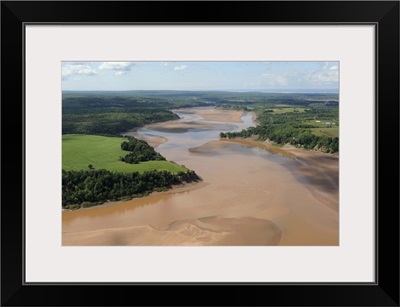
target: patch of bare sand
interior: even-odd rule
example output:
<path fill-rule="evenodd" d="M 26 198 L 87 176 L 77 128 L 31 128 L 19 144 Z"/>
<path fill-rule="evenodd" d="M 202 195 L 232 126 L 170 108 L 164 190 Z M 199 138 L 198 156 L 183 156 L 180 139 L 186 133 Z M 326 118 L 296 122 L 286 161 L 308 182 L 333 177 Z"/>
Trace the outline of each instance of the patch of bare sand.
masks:
<path fill-rule="evenodd" d="M 270 221 L 256 218 L 229 218 L 207 217 L 208 218 L 180 220 L 173 222 L 162 229 L 158 229 L 151 225 L 120 228 L 113 228 L 82 232 L 68 233 L 63 234 L 63 246 L 73 245 L 108 246 L 112 245 L 117 246 L 127 246 L 131 245 L 140 246 L 189 246 L 212 245 L 222 246 L 259 245 L 276 245 L 279 241 L 282 234 L 280 229 L 277 225 Z"/>
<path fill-rule="evenodd" d="M 144 198 L 149 199 L 153 197 L 159 197 L 165 195 L 171 195 L 179 193 L 183 193 L 199 189 L 209 184 L 204 182 L 205 181 L 195 182 L 185 183 L 178 185 L 173 186 L 168 190 L 160 192 L 153 192 L 149 195 Z M 63 221 L 64 219 L 67 224 L 69 220 L 74 218 L 74 212 L 78 212 L 77 214 L 82 216 L 83 215 L 82 211 L 87 211 L 108 207 L 117 204 L 122 204 L 128 201 L 107 201 L 105 203 L 90 207 L 71 210 L 66 209 L 62 209 L 62 212 L 68 212 L 68 215 L 63 216 Z M 133 198 L 132 200 L 139 200 L 143 198 Z M 92 213 L 88 212 L 88 216 L 92 215 Z M 115 211 L 112 207 L 110 211 Z M 105 211 L 102 213 L 107 214 L 107 212 Z M 140 206 L 140 203 L 137 204 Z"/>
<path fill-rule="evenodd" d="M 221 140 L 212 141 L 197 147 L 189 149 L 190 152 L 197 153 L 217 154 L 218 152 L 229 144 L 240 144 L 245 146 L 249 146 L 261 148 L 273 153 L 296 160 L 298 163 L 295 169 L 290 165 L 290 170 L 294 176 L 307 186 L 313 195 L 323 204 L 336 211 L 340 210 L 338 202 L 339 196 L 339 157 L 338 153 L 334 154 L 329 154 L 320 152 L 301 149 L 291 147 L 285 148 L 275 146 L 269 142 L 262 142 L 249 139 L 219 139 Z"/>
<path fill-rule="evenodd" d="M 229 123 L 220 123 L 222 124 L 214 123 L 209 123 L 200 121 L 196 122 L 187 121 L 182 121 L 178 122 L 174 121 L 159 123 L 148 125 L 146 127 L 152 130 L 160 132 L 175 133 L 184 133 L 190 130 L 213 130 L 211 129 L 227 130 L 231 129 L 235 126 Z M 144 136 L 140 135 L 135 131 L 129 131 L 122 134 L 128 136 L 133 136 L 137 138 L 147 140 L 145 141 L 150 141 L 154 140 L 157 145 L 167 141 L 169 139 L 162 137 L 154 137 L 150 135 Z"/>
<path fill-rule="evenodd" d="M 137 136 L 138 139 L 141 139 L 147 142 L 150 146 L 155 147 L 156 147 L 166 142 L 168 139 L 164 137 L 152 137 L 146 136 L 148 137 L 142 136 Z"/>
<path fill-rule="evenodd" d="M 245 113 L 242 111 L 226 110 L 222 110 L 207 108 L 201 108 L 195 109 L 190 108 L 186 109 L 177 109 L 180 113 L 191 114 L 195 116 L 199 116 L 203 118 L 202 120 L 194 121 L 190 119 L 186 121 L 173 120 L 146 125 L 145 126 L 157 131 L 172 133 L 184 133 L 192 129 L 213 129 L 217 127 L 221 130 L 228 130 L 232 127 L 228 127 L 226 123 L 242 123 L 241 117 Z M 155 147 L 167 141 L 167 139 L 163 137 L 141 136 L 137 133 L 137 127 L 122 134 L 123 136 L 133 136 L 137 138 L 142 139 L 149 143 L 151 146 Z M 219 122 L 222 124 L 214 123 L 207 123 L 207 121 Z M 253 112 L 251 113 L 255 116 Z"/>
<path fill-rule="evenodd" d="M 332 154 L 295 148 L 287 148 L 286 151 L 292 154 L 299 163 L 297 169 L 293 170 L 294 175 L 300 175 L 305 178 L 312 193 L 317 198 L 324 204 L 337 212 L 339 209 L 339 153 Z"/>
<path fill-rule="evenodd" d="M 256 147 L 264 149 L 277 154 L 281 154 L 282 156 L 289 157 L 293 158 L 295 156 L 292 153 L 279 147 L 277 147 L 268 142 L 261 142 L 249 139 L 243 139 L 238 138 L 234 139 L 222 139 L 208 142 L 200 146 L 190 149 L 191 152 L 205 153 L 214 152 L 218 151 L 226 145 L 231 144 L 238 144 L 251 147 Z"/>
<path fill-rule="evenodd" d="M 216 165 L 207 165 L 207 177 L 209 181 L 200 188 L 177 194 L 155 195 L 103 208 L 94 208 L 92 212 L 63 212 L 63 245 L 228 245 L 303 245 L 338 245 L 338 213 L 322 204 L 305 185 L 298 182 L 289 170 L 278 164 L 257 156 L 248 156 L 232 155 L 227 159 L 218 157 Z M 196 170 L 210 162 L 210 156 L 198 156 Z M 289 159 L 291 165 L 297 165 L 295 160 Z M 211 216 L 219 218 L 207 218 Z"/>
<path fill-rule="evenodd" d="M 152 129 L 158 131 L 162 132 L 175 133 L 184 133 L 190 130 L 191 129 L 211 129 L 217 126 L 219 124 L 215 124 L 196 122 L 165 122 L 167 123 L 156 124 L 151 126 Z"/>
<path fill-rule="evenodd" d="M 291 154 L 292 159 L 288 159 L 288 166 L 270 161 L 254 155 L 235 154 L 224 157 L 224 146 L 229 145 L 228 141 L 214 141 L 196 148 L 204 153 L 214 152 L 219 154 L 217 160 L 211 155 L 200 155 L 190 161 L 190 168 L 197 169 L 208 181 L 200 188 L 181 193 L 172 193 L 154 195 L 102 208 L 94 208 L 91 212 L 83 210 L 79 212 L 63 212 L 63 245 L 255 245 L 259 244 L 264 245 L 338 245 L 339 235 L 338 206 L 338 186 L 331 179 L 338 175 L 338 158 L 329 160 L 333 156 L 316 152 L 279 148 Z M 252 140 L 248 140 L 247 145 L 254 144 Z M 326 179 L 326 171 L 332 172 Z"/>
<path fill-rule="evenodd" d="M 204 120 L 208 121 L 229 122 L 242 123 L 241 116 L 242 118 L 243 112 L 244 111 L 226 110 L 221 110 L 217 109 L 213 108 L 215 109 L 205 109 L 201 110 L 198 112 L 196 114 L 204 118 Z"/>
<path fill-rule="evenodd" d="M 138 139 L 146 141 L 148 144 L 154 148 L 168 141 L 168 139 L 164 137 L 158 136 L 146 135 L 146 136 L 138 134 L 137 132 L 137 128 L 135 128 L 121 134 L 121 135 L 126 136 L 132 136 Z"/>

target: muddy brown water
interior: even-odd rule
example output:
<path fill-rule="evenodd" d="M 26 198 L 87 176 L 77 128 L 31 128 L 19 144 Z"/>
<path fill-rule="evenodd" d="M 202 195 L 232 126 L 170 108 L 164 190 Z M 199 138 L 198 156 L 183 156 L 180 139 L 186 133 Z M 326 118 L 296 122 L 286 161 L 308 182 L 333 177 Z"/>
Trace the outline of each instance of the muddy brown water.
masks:
<path fill-rule="evenodd" d="M 264 149 L 235 143 L 217 142 L 221 131 L 237 131 L 253 125 L 252 114 L 243 114 L 241 123 L 214 121 L 205 121 L 199 114 L 200 109 L 189 109 L 175 112 L 182 118 L 172 123 L 152 125 L 139 129 L 136 133 L 147 138 L 163 137 L 169 140 L 155 148 L 168 159 L 194 170 L 203 178 L 204 182 L 182 191 L 175 190 L 129 201 L 82 210 L 63 212 L 62 217 L 63 245 L 254 245 L 338 245 L 339 229 L 338 212 L 323 203 L 326 199 L 337 204 L 338 200 L 337 182 L 325 183 L 322 188 L 310 179 L 314 170 L 307 167 L 307 172 L 301 172 L 307 165 L 293 159 L 269 152 Z M 184 128 L 178 129 L 180 124 Z"/>

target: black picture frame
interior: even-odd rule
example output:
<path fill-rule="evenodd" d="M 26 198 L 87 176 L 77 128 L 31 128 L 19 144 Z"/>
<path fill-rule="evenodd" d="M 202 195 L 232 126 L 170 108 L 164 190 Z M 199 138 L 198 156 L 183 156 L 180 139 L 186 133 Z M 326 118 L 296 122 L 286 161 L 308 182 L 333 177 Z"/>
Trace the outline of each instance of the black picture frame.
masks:
<path fill-rule="evenodd" d="M 399 306 L 399 52 L 399 1 L 352 1 L 342 2 L 320 1 L 266 1 L 246 2 L 236 1 L 206 2 L 102 1 L 98 2 L 68 1 L 2 1 L 1 6 L 1 206 L 1 306 L 125 306 L 129 305 L 162 306 L 172 305 L 181 306 L 223 306 Z M 341 283 L 299 284 L 273 283 L 184 283 L 112 284 L 108 283 L 88 284 L 25 284 L 23 275 L 24 261 L 23 229 L 25 136 L 24 129 L 24 27 L 25 23 L 62 24 L 76 23 L 85 24 L 99 24 L 106 23 L 146 23 L 187 24 L 191 23 L 236 24 L 256 23 L 297 24 L 371 24 L 376 26 L 376 103 L 376 227 L 376 282 L 363 284 Z"/>

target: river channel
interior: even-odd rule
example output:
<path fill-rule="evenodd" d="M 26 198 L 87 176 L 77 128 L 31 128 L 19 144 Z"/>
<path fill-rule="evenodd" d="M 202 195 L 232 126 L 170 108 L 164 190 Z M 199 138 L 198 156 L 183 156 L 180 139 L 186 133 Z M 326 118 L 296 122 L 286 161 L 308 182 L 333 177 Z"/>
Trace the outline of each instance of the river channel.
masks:
<path fill-rule="evenodd" d="M 137 137 L 152 139 L 161 138 L 165 141 L 154 148 L 169 160 L 193 170 L 202 178 L 203 182 L 129 201 L 74 211 L 64 212 L 62 217 L 63 245 L 134 245 L 138 246 L 181 245 L 248 246 L 265 245 L 337 245 L 339 234 L 338 212 L 323 204 L 317 195 L 318 187 L 313 188 L 311 181 L 299 171 L 299 167 L 305 167 L 304 162 L 256 147 L 223 141 L 219 141 L 219 132 L 238 131 L 254 125 L 252 113 L 243 113 L 237 118 L 230 116 L 236 112 L 217 110 L 210 108 L 192 108 L 173 111 L 181 118 L 171 122 L 148 125 L 134 132 Z M 337 199 L 337 191 L 331 192 L 324 190 L 325 196 Z"/>

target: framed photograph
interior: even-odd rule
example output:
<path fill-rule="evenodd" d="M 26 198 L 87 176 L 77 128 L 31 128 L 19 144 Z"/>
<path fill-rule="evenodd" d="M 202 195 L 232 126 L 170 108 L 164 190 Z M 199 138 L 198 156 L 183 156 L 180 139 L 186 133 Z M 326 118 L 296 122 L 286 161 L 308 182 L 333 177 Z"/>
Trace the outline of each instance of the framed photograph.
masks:
<path fill-rule="evenodd" d="M 1 6 L 2 44 L 2 101 L 1 304 L 5 306 L 235 305 L 266 306 L 399 306 L 399 1 L 330 2 L 326 1 L 140 2 L 24 2 L 2 1 Z M 150 296 L 143 290 L 156 291 L 163 294 Z"/>

